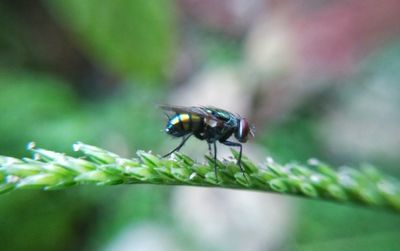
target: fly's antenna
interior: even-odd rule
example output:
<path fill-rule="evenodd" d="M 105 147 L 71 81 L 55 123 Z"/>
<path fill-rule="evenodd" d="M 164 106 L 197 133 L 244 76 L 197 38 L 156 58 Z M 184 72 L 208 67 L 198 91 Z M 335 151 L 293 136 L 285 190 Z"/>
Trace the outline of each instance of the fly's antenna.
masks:
<path fill-rule="evenodd" d="M 250 134 L 254 139 L 255 135 L 255 132 L 256 130 L 254 125 L 251 125 L 250 128 Z"/>

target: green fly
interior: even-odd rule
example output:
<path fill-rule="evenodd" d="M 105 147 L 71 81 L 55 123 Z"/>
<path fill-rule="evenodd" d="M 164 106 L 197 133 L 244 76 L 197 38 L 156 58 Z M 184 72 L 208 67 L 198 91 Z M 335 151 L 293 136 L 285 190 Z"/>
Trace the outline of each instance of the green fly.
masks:
<path fill-rule="evenodd" d="M 225 145 L 239 148 L 239 155 L 237 163 L 243 174 L 245 174 L 244 170 L 241 164 L 242 150 L 242 143 L 245 143 L 250 135 L 254 137 L 254 127 L 250 125 L 246 118 L 241 117 L 225 110 L 213 107 L 193 106 L 189 107 L 165 105 L 161 105 L 160 108 L 168 112 L 173 112 L 172 116 L 168 116 L 168 121 L 165 130 L 166 133 L 175 137 L 183 138 L 182 139 L 181 143 L 175 148 L 163 157 L 168 156 L 176 151 L 179 151 L 190 137 L 193 136 L 201 140 L 205 140 L 208 144 L 209 151 L 211 153 L 213 145 L 214 169 L 216 178 L 218 181 L 216 164 L 217 158 L 217 150 L 216 143 L 217 141 Z M 233 134 L 238 142 L 235 142 L 228 140 Z"/>

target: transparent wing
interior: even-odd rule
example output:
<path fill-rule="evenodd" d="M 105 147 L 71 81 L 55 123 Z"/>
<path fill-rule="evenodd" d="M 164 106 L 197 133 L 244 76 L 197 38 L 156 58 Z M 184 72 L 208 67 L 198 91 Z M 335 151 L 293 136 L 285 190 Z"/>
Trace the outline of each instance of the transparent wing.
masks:
<path fill-rule="evenodd" d="M 173 112 L 179 114 L 185 114 L 183 113 L 196 115 L 202 118 L 204 118 L 205 123 L 212 127 L 219 125 L 224 122 L 217 117 L 210 113 L 206 107 L 191 106 L 191 107 L 180 106 L 166 105 L 159 105 L 159 108 L 164 110 L 166 111 Z"/>
<path fill-rule="evenodd" d="M 193 106 L 189 107 L 182 106 L 164 105 L 159 105 L 159 108 L 164 110 L 181 114 L 185 113 L 190 114 L 194 114 L 203 117 L 207 117 L 211 115 L 212 114 L 206 113 L 208 112 L 201 107 L 197 107 Z"/>

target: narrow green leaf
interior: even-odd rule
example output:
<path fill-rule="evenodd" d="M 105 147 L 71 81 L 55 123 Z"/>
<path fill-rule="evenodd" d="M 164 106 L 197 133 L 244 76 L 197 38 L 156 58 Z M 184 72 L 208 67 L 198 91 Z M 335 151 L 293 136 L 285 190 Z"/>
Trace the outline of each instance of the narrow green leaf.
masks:
<path fill-rule="evenodd" d="M 160 159 L 153 155 L 144 151 L 138 151 L 137 154 L 140 157 L 144 164 L 150 167 L 152 167 L 154 168 L 160 165 Z"/>
<path fill-rule="evenodd" d="M 303 182 L 299 184 L 300 191 L 305 195 L 309 197 L 315 198 L 319 196 L 318 191 L 309 183 Z"/>
<path fill-rule="evenodd" d="M 21 162 L 23 163 L 18 163 L 11 165 L 6 166 L 2 167 L 5 168 L 8 174 L 11 174 L 16 176 L 21 177 L 31 176 L 39 173 L 42 171 L 42 167 L 38 165 L 34 165 L 25 163 Z"/>
<path fill-rule="evenodd" d="M 10 183 L 6 183 L 4 184 L 0 184 L 0 194 L 2 194 L 10 191 L 14 189 L 15 185 L 15 184 Z"/>
<path fill-rule="evenodd" d="M 273 161 L 269 158 L 265 165 L 257 166 L 244 156 L 242 157 L 245 174 L 240 169 L 235 158 L 231 158 L 217 161 L 217 178 L 214 171 L 214 158 L 206 156 L 207 163 L 197 163 L 188 156 L 178 153 L 167 159 L 151 153 L 142 151 L 137 151 L 137 158 L 125 159 L 111 152 L 79 142 L 73 146 L 83 155 L 77 158 L 40 148 L 32 150 L 39 160 L 27 158 L 19 159 L 0 156 L 0 193 L 21 189 L 41 189 L 48 190 L 59 189 L 86 184 L 92 184 L 100 186 L 120 184 L 144 183 L 151 184 L 166 184 L 202 186 L 268 191 L 291 195 L 299 195 L 311 198 L 328 200 L 340 202 L 351 202 L 377 208 L 390 209 L 400 212 L 400 184 L 399 180 L 381 173 L 371 166 L 363 166 L 360 171 L 346 166 L 337 171 L 316 160 L 310 161 L 309 165 L 291 164 L 282 165 Z"/>
<path fill-rule="evenodd" d="M 55 173 L 47 173 L 43 174 L 39 174 L 31 176 L 21 179 L 16 186 L 18 188 L 30 188 L 28 189 L 35 188 L 43 188 L 47 186 L 53 186 L 63 182 L 63 176 L 60 175 Z"/>
<path fill-rule="evenodd" d="M 122 177 L 117 176 L 109 174 L 103 171 L 97 170 L 93 170 L 95 171 L 91 171 L 81 174 L 74 178 L 75 182 L 89 183 L 93 183 L 110 184 L 114 184 L 121 183 L 122 181 Z"/>
<path fill-rule="evenodd" d="M 330 184 L 325 187 L 330 197 L 335 199 L 339 201 L 343 201 L 348 200 L 348 196 L 346 194 L 345 190 L 339 186 L 335 184 Z"/>
<path fill-rule="evenodd" d="M 286 180 L 282 178 L 276 178 L 278 179 L 274 179 L 268 182 L 272 190 L 276 192 L 283 193 L 290 191 L 287 185 Z"/>

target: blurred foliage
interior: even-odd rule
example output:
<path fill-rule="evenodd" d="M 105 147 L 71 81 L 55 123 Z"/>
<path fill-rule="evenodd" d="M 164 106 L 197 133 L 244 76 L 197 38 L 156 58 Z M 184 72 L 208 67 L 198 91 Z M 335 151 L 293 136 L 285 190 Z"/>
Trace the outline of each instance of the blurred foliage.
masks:
<path fill-rule="evenodd" d="M 155 106 L 155 100 L 159 99 L 160 90 L 127 86 L 120 92 L 110 95 L 108 99 L 94 102 L 84 102 L 78 98 L 66 84 L 54 77 L 44 74 L 21 72 L 3 72 L 0 76 L 0 107 L 2 107 L 0 129 L 0 154 L 11 154 L 15 156 L 26 155 L 25 144 L 30 141 L 36 141 L 59 150 L 72 153 L 69 145 L 79 139 L 85 139 L 91 142 L 108 145 L 115 150 L 131 155 L 130 149 L 135 149 L 135 146 L 148 147 L 154 146 L 162 133 L 162 118 Z M 87 245 L 99 245 L 112 238 L 112 233 L 116 233 L 130 220 L 149 217 L 153 218 L 165 214 L 166 210 L 158 209 L 157 205 L 165 205 L 161 189 L 149 196 L 148 192 L 138 193 L 136 189 L 129 188 L 129 192 L 120 193 L 121 197 L 114 195 L 115 203 L 109 203 L 113 192 L 101 191 L 85 193 L 67 192 L 36 193 L 30 192 L 21 193 L 3 198 L 0 203 L 0 215 L 10 215 L 0 221 L 4 232 L 0 233 L 2 250 L 40 250 L 69 250 Z M 95 230 L 88 226 L 87 231 L 95 232 L 94 237 L 90 234 L 85 235 L 85 224 L 96 226 L 97 216 L 93 214 L 94 207 L 101 218 Z M 149 104 L 153 104 L 146 113 L 142 112 Z M 144 204 L 154 209 L 142 208 Z M 20 241 L 22 235 L 25 239 L 24 243 Z M 93 238 L 95 244 L 88 243 Z M 127 199 L 132 195 L 132 201 Z M 127 149 L 120 149 L 123 145 Z M 109 220 L 103 222 L 104 217 Z M 26 210 L 29 214 L 20 210 Z M 116 213 L 110 214 L 110 210 Z M 164 192 L 169 190 L 164 188 Z"/>
<path fill-rule="evenodd" d="M 33 140 L 44 146 L 73 154 L 69 145 L 78 140 L 106 146 L 126 156 L 132 155 L 131 149 L 139 147 L 156 149 L 164 122 L 161 114 L 155 107 L 160 101 L 164 90 L 146 87 L 141 84 L 150 82 L 162 85 L 172 65 L 176 37 L 173 1 L 117 1 L 99 4 L 95 1 L 62 1 L 20 2 L 4 1 L 0 3 L 0 54 L 0 108 L 0 154 L 19 156 L 25 155 L 25 144 Z M 120 187 L 104 191 L 94 188 L 78 189 L 67 192 L 40 193 L 27 191 L 4 197 L 0 202 L 1 250 L 81 250 L 85 248 L 92 250 L 102 247 L 125 227 L 127 223 L 138 222 L 148 219 L 164 219 L 168 215 L 167 204 L 169 189 L 148 187 L 128 188 Z M 110 84 L 100 77 L 111 73 L 124 81 L 113 79 Z M 95 99 L 91 101 L 83 99 L 81 90 L 87 90 Z M 40 4 L 44 5 L 58 22 L 59 28 Z M 76 50 L 90 57 L 92 65 L 88 64 Z M 107 94 L 106 98 L 98 98 L 104 91 L 101 87 L 106 87 Z M 70 83 L 71 77 L 79 82 Z"/>
<path fill-rule="evenodd" d="M 0 142 L 0 151 L 4 154 L 11 153 L 15 154 L 22 153 L 24 145 L 31 140 L 39 140 L 46 144 L 50 142 L 55 142 L 59 141 L 58 144 L 62 144 L 63 140 L 63 136 L 73 129 L 69 129 L 66 131 L 54 130 L 52 122 L 59 120 L 72 115 L 74 111 L 79 110 L 76 102 L 76 98 L 66 84 L 48 75 L 41 74 L 14 72 L 2 72 L 0 75 L 0 105 L 1 109 L 0 116 L 0 133 L 2 136 Z"/>
<path fill-rule="evenodd" d="M 242 56 L 241 51 L 241 45 L 238 41 L 234 40 L 230 37 L 222 36 L 223 35 L 203 33 L 201 37 L 200 36 L 201 41 L 199 44 L 200 48 L 199 49 L 200 53 L 203 57 L 204 61 L 208 64 L 212 66 L 218 66 L 226 64 L 230 64 L 233 62 L 239 62 Z"/>
<path fill-rule="evenodd" d="M 52 0 L 44 2 L 49 8 L 55 17 L 74 33 L 74 39 L 81 44 L 87 54 L 97 63 L 103 64 L 108 68 L 123 76 L 132 76 L 143 81 L 157 81 L 166 75 L 173 59 L 173 54 L 175 37 L 174 18 L 174 7 L 171 1 L 136 0 L 138 1 L 120 0 L 100 4 L 94 0 L 81 1 L 77 0 L 66 1 Z"/>
<path fill-rule="evenodd" d="M 155 100 L 159 98 L 160 92 L 152 89 L 127 87 L 115 96 L 110 96 L 109 100 L 96 103 L 79 103 L 79 99 L 72 93 L 68 86 L 55 78 L 43 74 L 3 72 L 0 76 L 0 108 L 2 106 L 0 132 L 2 136 L 0 143 L 0 151 L 4 154 L 20 155 L 25 151 L 24 146 L 31 141 L 37 141 L 44 145 L 50 145 L 56 149 L 63 150 L 70 152 L 70 147 L 65 148 L 65 144 L 69 145 L 78 140 L 84 140 L 99 144 L 105 144 L 109 138 L 116 135 L 120 138 L 123 144 L 128 145 L 148 147 L 155 144 L 156 140 L 159 136 L 154 131 L 161 133 L 161 119 L 156 108 Z M 141 110 L 151 104 L 150 112 L 144 114 Z M 102 138 L 97 137 L 102 134 Z"/>
<path fill-rule="evenodd" d="M 77 193 L 53 192 L 48 193 L 26 192 L 24 193 L 18 193 L 13 196 L 6 196 L 1 200 L 0 207 L 0 226 L 0 239 L 2 250 L 73 250 L 82 245 L 85 237 L 91 227 L 87 225 L 90 220 L 94 220 L 95 214 L 93 214 L 94 205 L 90 201 L 75 195 Z M 79 235 L 74 234 L 79 231 Z"/>
<path fill-rule="evenodd" d="M 294 160 L 301 162 L 305 162 L 310 158 L 321 158 L 321 153 L 318 148 L 319 146 L 319 140 L 314 132 L 317 122 L 311 113 L 307 111 L 299 111 L 295 115 L 288 118 L 284 123 L 274 124 L 269 131 L 260 134 L 259 140 L 264 144 L 265 149 L 273 158 L 279 162 L 288 162 Z"/>
<path fill-rule="evenodd" d="M 12 196 L 5 195 L 0 204 L 1 225 L 0 232 L 1 250 L 41 250 L 100 250 L 120 232 L 128 224 L 137 224 L 147 219 L 167 222 L 169 217 L 168 210 L 168 198 L 169 190 L 164 187 L 141 186 L 137 187 L 121 187 L 111 187 L 107 190 L 91 187 L 80 189 L 73 189 L 69 191 L 59 191 L 41 192 L 27 191 L 20 193 L 16 193 Z"/>
<path fill-rule="evenodd" d="M 314 201 L 299 201 L 300 209 L 297 216 L 298 220 L 295 234 L 291 243 L 287 245 L 285 250 L 311 251 L 318 250 L 397 250 L 400 245 L 400 220 L 397 216 L 380 212 L 365 210 L 358 207 L 350 207 Z M 305 160 L 311 157 L 327 159 L 336 163 L 341 161 L 326 155 L 323 141 L 319 138 L 319 127 L 324 114 L 314 107 L 322 107 L 321 100 L 327 101 L 323 94 L 320 99 L 316 99 L 313 104 L 308 103 L 298 109 L 293 116 L 287 118 L 284 122 L 275 124 L 258 139 L 266 146 L 266 150 L 276 159 L 280 161 L 297 160 Z M 398 69 L 400 64 L 398 43 L 393 43 L 376 52 L 366 60 L 357 77 L 351 79 L 352 85 L 343 86 L 337 91 L 330 90 L 330 101 L 334 101 L 331 105 L 335 105 L 351 102 L 352 98 L 360 92 L 360 88 L 371 88 L 375 81 L 379 79 L 380 88 L 390 87 L 396 93 L 400 93 L 397 83 L 400 78 Z M 399 162 L 385 158 L 372 158 L 362 160 L 385 165 L 392 165 Z M 360 161 L 353 156 L 353 159 L 347 158 L 346 164 Z"/>
<path fill-rule="evenodd" d="M 326 203 L 311 201 L 297 200 L 300 205 L 297 215 L 298 220 L 294 238 L 291 243 L 287 245 L 285 250 L 313 251 L 316 250 L 373 250 L 396 250 L 399 244 L 400 228 L 400 219 L 398 216 L 374 211 L 365 210 L 359 207 L 350 207 Z M 265 144 L 268 150 L 275 159 L 280 160 L 305 160 L 311 157 L 319 157 L 324 156 L 323 148 L 321 148 L 321 143 L 318 139 L 315 127 L 318 123 L 318 117 L 307 115 L 290 118 L 285 123 L 272 127 L 261 139 Z"/>
<path fill-rule="evenodd" d="M 367 210 L 357 207 L 349 207 L 327 203 L 321 203 L 313 201 L 301 202 L 301 210 L 298 216 L 298 225 L 297 229 L 295 250 L 341 250 L 345 251 L 356 250 L 396 250 L 400 243 L 400 227 L 400 219 L 397 215 L 387 214 L 375 211 Z"/>
<path fill-rule="evenodd" d="M 170 222 L 171 215 L 169 211 L 169 198 L 170 190 L 162 186 L 143 185 L 139 186 L 121 186 L 111 187 L 102 193 L 103 200 L 99 203 L 98 207 L 102 210 L 99 215 L 102 219 L 96 222 L 91 236 L 88 240 L 88 244 L 89 250 L 101 250 L 123 230 L 149 220 L 157 222 L 161 224 Z"/>
<path fill-rule="evenodd" d="M 18 29 L 23 29 L 19 23 L 15 23 L 11 26 L 9 21 L 14 19 L 12 11 L 11 12 L 3 0 L 0 4 L 0 28 L 3 30 L 0 33 L 0 51 L 1 55 L 0 60 L 0 66 L 6 66 L 13 65 L 20 61 L 22 57 L 23 58 L 26 51 L 23 50 L 23 46 L 20 40 L 24 33 L 18 32 Z"/>
<path fill-rule="evenodd" d="M 400 170 L 392 167 L 397 166 L 400 161 L 400 156 L 396 147 L 400 145 L 399 143 L 394 143 L 391 138 L 398 139 L 398 135 L 392 135 L 400 132 L 398 125 L 400 118 L 400 86 L 398 83 L 400 79 L 400 52 L 399 40 L 392 42 L 370 54 L 360 66 L 358 72 L 351 77 L 344 85 L 340 85 L 331 95 L 335 97 L 335 101 L 331 104 L 343 117 L 352 119 L 357 122 L 357 126 L 364 122 L 363 131 L 370 131 L 372 135 L 363 139 L 352 138 L 353 141 L 359 141 L 361 145 L 366 142 L 373 146 L 376 145 L 368 142 L 375 142 L 377 146 L 370 148 L 364 146 L 365 149 L 358 151 L 339 151 L 342 155 L 330 156 L 336 160 L 344 161 L 349 164 L 363 162 L 367 161 L 373 163 L 398 177 L 400 176 Z M 315 132 L 319 132 L 321 128 L 316 128 Z M 327 125 L 321 124 L 322 128 Z M 379 142 L 384 142 L 383 145 Z M 323 144 L 327 142 L 320 142 Z"/>

